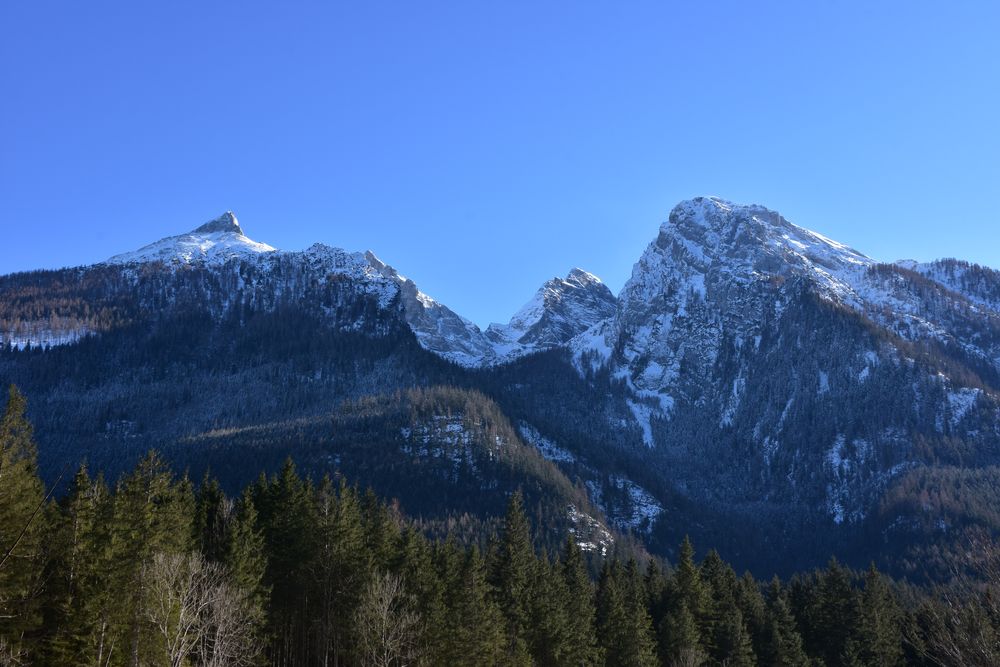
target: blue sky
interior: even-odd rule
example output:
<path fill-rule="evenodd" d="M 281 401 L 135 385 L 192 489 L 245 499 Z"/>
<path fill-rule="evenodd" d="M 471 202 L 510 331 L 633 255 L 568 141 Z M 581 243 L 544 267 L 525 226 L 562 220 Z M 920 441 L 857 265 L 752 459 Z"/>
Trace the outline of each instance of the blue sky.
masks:
<path fill-rule="evenodd" d="M 507 319 L 545 279 L 578 266 L 600 275 L 616 291 L 674 203 L 703 193 L 771 206 L 792 220 L 884 260 L 957 256 L 1000 268 L 1000 129 L 1000 3 L 992 2 L 431 2 L 38 2 L 0 4 L 0 272 L 90 263 L 191 228 L 231 208 L 250 237 L 281 248 L 300 249 L 317 240 L 354 250 L 371 249 L 441 301 L 480 324 Z"/>

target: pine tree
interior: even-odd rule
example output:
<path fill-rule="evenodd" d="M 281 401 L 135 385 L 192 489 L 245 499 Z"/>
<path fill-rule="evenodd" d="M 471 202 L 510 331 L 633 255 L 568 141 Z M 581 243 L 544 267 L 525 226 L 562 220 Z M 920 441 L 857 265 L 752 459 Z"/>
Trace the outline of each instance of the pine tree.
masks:
<path fill-rule="evenodd" d="M 36 453 L 32 427 L 26 416 L 26 400 L 12 384 L 3 417 L 0 421 L 0 649 L 11 655 L 24 654 L 31 649 L 30 634 L 42 624 L 41 603 L 44 563 L 43 539 L 47 531 L 44 508 L 45 492 L 37 472 Z"/>

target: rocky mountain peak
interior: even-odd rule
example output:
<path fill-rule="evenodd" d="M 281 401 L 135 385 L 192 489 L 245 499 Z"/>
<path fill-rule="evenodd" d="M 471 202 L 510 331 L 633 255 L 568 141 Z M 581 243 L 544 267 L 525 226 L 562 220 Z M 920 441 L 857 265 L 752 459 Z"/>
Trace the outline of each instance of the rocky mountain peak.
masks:
<path fill-rule="evenodd" d="M 486 332 L 487 337 L 499 346 L 509 345 L 516 346 L 519 354 L 564 344 L 598 322 L 614 315 L 617 308 L 617 300 L 608 287 L 595 275 L 575 267 L 563 278 L 552 278 L 543 284 L 532 299 L 516 313 L 506 325 L 492 323 Z"/>
<path fill-rule="evenodd" d="M 245 235 L 235 215 L 232 211 L 227 211 L 220 216 L 204 224 L 193 230 L 192 234 L 225 233 L 233 233 L 241 236 Z"/>

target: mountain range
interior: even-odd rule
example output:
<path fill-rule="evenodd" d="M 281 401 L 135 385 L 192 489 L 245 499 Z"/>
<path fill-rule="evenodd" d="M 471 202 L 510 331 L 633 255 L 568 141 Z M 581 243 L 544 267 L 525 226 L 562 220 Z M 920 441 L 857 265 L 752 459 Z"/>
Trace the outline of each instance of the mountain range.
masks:
<path fill-rule="evenodd" d="M 915 578 L 942 577 L 945 555 L 973 531 L 1000 529 L 1000 314 L 1000 272 L 958 260 L 884 263 L 793 223 L 768 208 L 701 196 L 675 206 L 618 295 L 582 268 L 550 280 L 505 324 L 491 324 L 485 331 L 424 293 L 410 280 L 369 252 L 355 253 L 319 244 L 302 251 L 282 251 L 248 238 L 231 211 L 192 230 L 92 266 L 0 276 L 0 379 L 16 383 L 27 393 L 38 436 L 42 469 L 49 478 L 84 459 L 114 476 L 152 446 L 195 476 L 209 469 L 234 488 L 290 455 L 313 475 L 341 472 L 399 501 L 433 530 L 485 530 L 512 488 L 522 488 L 553 535 L 576 531 L 588 548 L 605 551 L 625 539 L 666 554 L 683 534 L 764 575 L 820 562 L 833 553 L 849 561 L 878 560 L 884 568 Z"/>

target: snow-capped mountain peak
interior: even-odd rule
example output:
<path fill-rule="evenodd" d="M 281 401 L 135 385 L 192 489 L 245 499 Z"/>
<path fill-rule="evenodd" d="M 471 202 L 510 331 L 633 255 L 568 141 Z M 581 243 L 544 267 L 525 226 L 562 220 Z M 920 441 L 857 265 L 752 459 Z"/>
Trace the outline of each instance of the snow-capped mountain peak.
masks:
<path fill-rule="evenodd" d="M 617 307 L 617 300 L 604 283 L 594 275 L 579 268 L 574 268 L 563 278 L 553 278 L 545 282 L 530 301 L 517 312 L 506 325 L 492 323 L 486 332 L 486 336 L 495 343 L 501 357 L 509 357 L 564 344 L 596 323 L 613 315 Z"/>
<path fill-rule="evenodd" d="M 245 235 L 236 217 L 230 210 L 222 215 L 185 234 L 165 238 L 134 251 L 116 255 L 107 260 L 106 264 L 135 264 L 153 262 L 161 262 L 166 265 L 171 266 L 194 264 L 222 264 L 234 258 L 246 258 L 277 251 L 272 246 L 254 241 Z"/>

